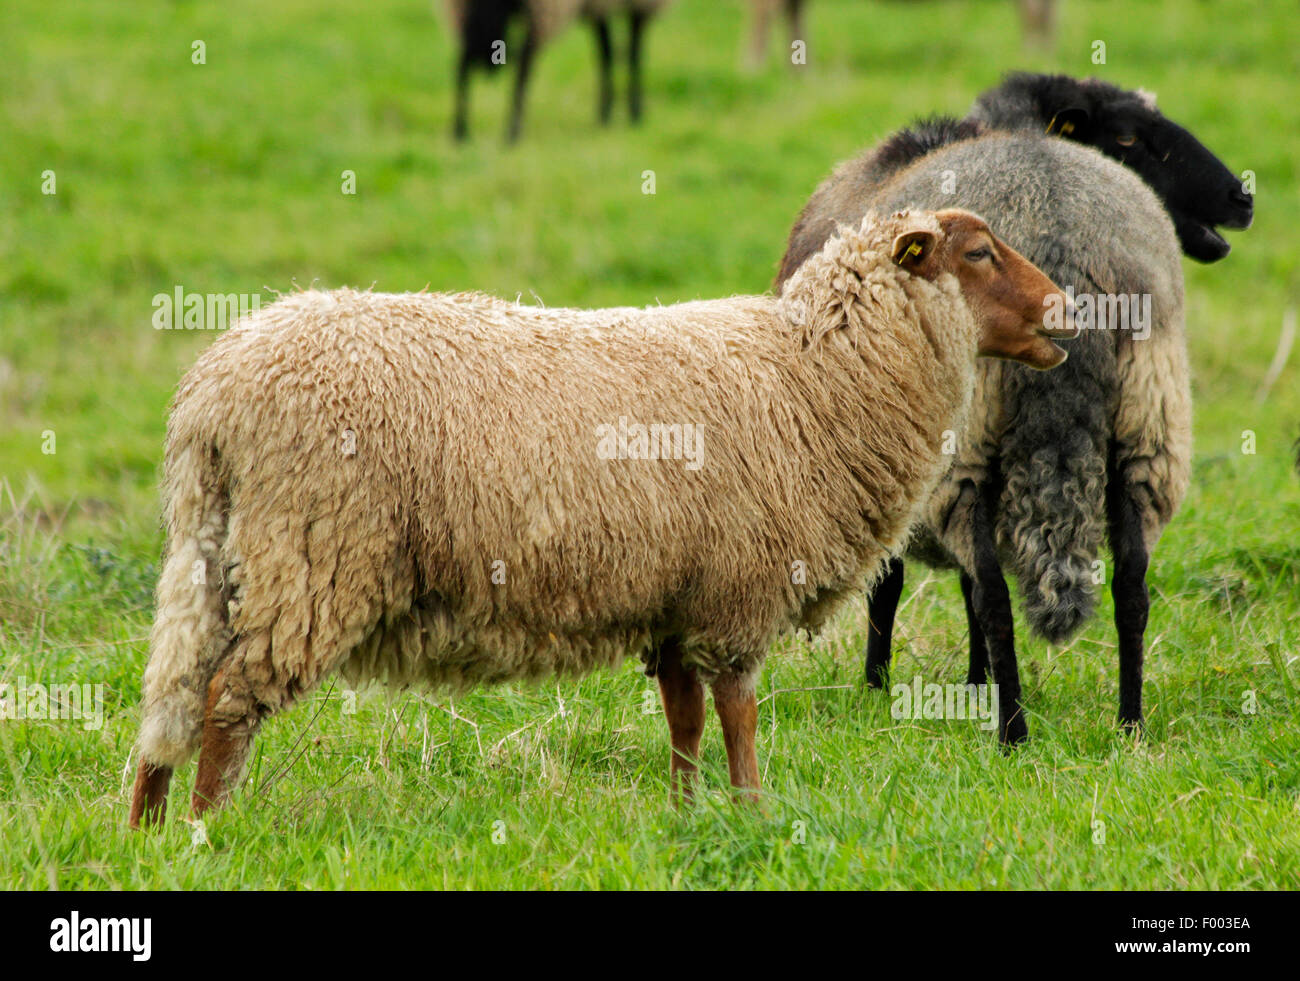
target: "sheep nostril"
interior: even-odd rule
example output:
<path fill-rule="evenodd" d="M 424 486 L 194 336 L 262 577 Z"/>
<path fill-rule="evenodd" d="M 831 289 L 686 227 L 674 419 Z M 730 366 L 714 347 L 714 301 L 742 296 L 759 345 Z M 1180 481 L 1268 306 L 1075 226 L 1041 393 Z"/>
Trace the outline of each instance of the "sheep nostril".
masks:
<path fill-rule="evenodd" d="M 1229 192 L 1229 198 L 1235 204 L 1248 208 L 1253 208 L 1253 196 L 1245 191 L 1240 185 L 1233 184 Z"/>

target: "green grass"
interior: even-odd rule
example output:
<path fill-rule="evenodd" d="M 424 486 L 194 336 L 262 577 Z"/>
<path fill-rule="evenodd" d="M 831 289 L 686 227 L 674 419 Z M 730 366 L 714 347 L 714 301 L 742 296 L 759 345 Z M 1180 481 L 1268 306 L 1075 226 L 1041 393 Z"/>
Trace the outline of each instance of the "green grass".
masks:
<path fill-rule="evenodd" d="M 14 0 L 0 10 L 0 680 L 103 684 L 105 723 L 0 720 L 0 885 L 8 888 L 465 887 L 833 888 L 922 887 L 1293 888 L 1300 884 L 1300 490 L 1288 447 L 1300 429 L 1297 355 L 1260 405 L 1255 397 L 1298 293 L 1300 13 L 1289 3 L 1070 0 L 1056 53 L 1025 55 L 1010 2 L 818 2 L 810 5 L 810 68 L 798 76 L 777 63 L 753 78 L 740 71 L 741 5 L 683 0 L 650 30 L 646 126 L 595 128 L 591 38 L 572 30 L 540 60 L 523 143 L 500 145 L 508 85 L 477 79 L 471 144 L 448 142 L 450 46 L 427 0 L 60 5 Z M 264 727 L 246 785 L 198 843 L 181 820 L 152 837 L 126 833 L 127 779 L 161 537 L 156 483 L 168 400 L 180 374 L 214 335 L 151 329 L 154 293 L 284 291 L 310 283 L 536 294 L 549 304 L 643 304 L 764 290 L 797 210 L 831 165 L 922 112 L 958 111 L 1013 66 L 1091 74 L 1158 92 L 1163 108 L 1237 169 L 1256 172 L 1258 220 L 1220 265 L 1184 265 L 1197 412 L 1194 487 L 1154 556 L 1146 697 L 1149 738 L 1135 746 L 1115 732 L 1116 660 L 1109 599 L 1079 639 L 1060 649 L 1020 638 L 1033 741 L 1009 757 L 972 723 L 892 721 L 887 698 L 860 689 L 864 605 L 852 604 L 822 637 L 778 644 L 761 683 L 760 752 L 767 803 L 756 813 L 729 800 L 718 725 L 710 720 L 704 746 L 706 795 L 682 814 L 667 806 L 667 736 L 651 683 L 633 667 L 542 688 L 501 687 L 464 696 L 362 693 L 353 714 L 340 690 L 321 691 Z M 964 677 L 964 619 L 956 581 L 914 570 L 899 619 L 895 678 L 953 682 Z M 184 815 L 193 766 L 174 782 L 173 815 Z M 42 171 L 56 171 L 58 194 L 40 194 Z M 656 171 L 657 195 L 640 194 L 643 170 Z M 356 172 L 357 195 L 339 193 L 343 170 Z M 1095 39 L 1107 41 L 1107 65 L 1089 61 Z M 190 64 L 193 40 L 206 42 L 206 65 Z M 1256 454 L 1242 453 L 1243 430 L 1255 433 Z"/>

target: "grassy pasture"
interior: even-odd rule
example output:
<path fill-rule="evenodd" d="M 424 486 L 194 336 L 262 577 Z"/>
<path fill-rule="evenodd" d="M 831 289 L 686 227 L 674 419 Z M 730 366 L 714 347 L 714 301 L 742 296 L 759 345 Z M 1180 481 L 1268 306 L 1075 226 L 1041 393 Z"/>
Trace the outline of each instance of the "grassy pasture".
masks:
<path fill-rule="evenodd" d="M 742 4 L 682 0 L 649 30 L 646 125 L 596 128 L 592 39 L 574 29 L 543 53 L 521 144 L 501 145 L 508 84 L 476 78 L 471 143 L 449 141 L 451 45 L 428 0 L 48 4 L 13 0 L 0 6 L 0 682 L 103 684 L 104 723 L 0 719 L 0 886 L 7 888 L 926 888 L 1294 888 L 1300 885 L 1300 490 L 1290 445 L 1300 430 L 1300 353 L 1258 399 L 1286 314 L 1299 300 L 1300 14 L 1292 3 L 1069 0 L 1055 53 L 1023 52 L 1012 4 L 1003 0 L 818 0 L 809 6 L 809 67 L 741 71 Z M 1149 738 L 1135 746 L 1115 731 L 1117 669 L 1110 600 L 1078 639 L 1059 649 L 1019 637 L 1033 741 L 1010 757 L 972 723 L 891 720 L 888 699 L 860 688 L 865 604 L 853 604 L 818 639 L 787 638 L 772 653 L 760 689 L 760 756 L 768 802 L 755 814 L 730 802 L 719 729 L 711 717 L 704 739 L 706 794 L 690 812 L 667 806 L 667 734 L 653 687 L 636 666 L 540 688 L 508 686 L 466 695 L 319 692 L 263 728 L 244 791 L 198 835 L 180 820 L 152 837 L 126 833 L 128 772 L 161 538 L 157 484 L 167 405 L 180 374 L 215 335 L 153 329 L 154 295 L 184 290 L 263 295 L 307 285 L 483 290 L 561 305 L 646 304 L 765 290 L 795 214 L 832 164 L 924 112 L 959 112 L 1010 67 L 1090 74 L 1158 92 L 1162 108 L 1257 184 L 1257 220 L 1222 264 L 1184 267 L 1197 414 L 1194 486 L 1154 557 L 1146 692 Z M 956 578 L 912 570 L 896 634 L 895 680 L 958 681 L 964 676 L 965 624 Z M 193 765 L 174 782 L 172 815 L 184 814 Z M 1106 64 L 1092 64 L 1093 41 L 1106 41 Z M 642 194 L 644 171 L 654 170 L 657 194 Z M 342 194 L 343 171 L 354 172 L 357 194 Z"/>

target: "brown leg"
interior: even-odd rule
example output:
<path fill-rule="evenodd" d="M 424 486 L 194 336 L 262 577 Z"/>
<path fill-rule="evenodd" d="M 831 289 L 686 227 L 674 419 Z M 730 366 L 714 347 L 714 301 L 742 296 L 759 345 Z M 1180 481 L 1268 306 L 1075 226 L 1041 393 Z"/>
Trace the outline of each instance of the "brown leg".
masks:
<path fill-rule="evenodd" d="M 160 825 L 165 819 L 167 793 L 173 772 L 171 767 L 151 764 L 142 760 L 138 767 L 128 825 L 133 829 L 139 829 L 142 822 L 146 825 Z"/>
<path fill-rule="evenodd" d="M 218 713 L 218 706 L 224 695 L 230 694 L 226 680 L 226 671 L 221 671 L 212 681 L 209 690 L 197 776 L 192 801 L 192 814 L 197 817 L 210 808 L 223 806 L 241 775 L 258 720 L 246 715 L 232 715 L 228 710 Z"/>
<path fill-rule="evenodd" d="M 705 718 L 704 690 L 694 671 L 682 665 L 680 649 L 675 643 L 668 643 L 661 652 L 657 674 L 664 711 L 669 726 L 671 745 L 671 779 L 673 800 L 677 803 L 679 786 L 682 798 L 688 801 L 692 800 L 697 769 L 698 752 Z"/>
<path fill-rule="evenodd" d="M 759 773 L 755 749 L 755 736 L 757 720 L 757 708 L 753 678 L 724 674 L 713 683 L 712 688 L 715 706 L 722 724 L 729 765 L 732 787 L 749 792 L 743 796 L 754 801 L 758 800 Z"/>

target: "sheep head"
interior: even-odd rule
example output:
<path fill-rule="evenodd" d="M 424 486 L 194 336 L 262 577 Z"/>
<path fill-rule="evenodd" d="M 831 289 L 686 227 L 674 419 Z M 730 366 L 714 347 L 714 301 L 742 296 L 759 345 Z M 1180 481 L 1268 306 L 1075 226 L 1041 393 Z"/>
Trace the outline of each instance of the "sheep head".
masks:
<path fill-rule="evenodd" d="M 1231 248 L 1215 227 L 1246 229 L 1253 221 L 1253 197 L 1241 180 L 1187 130 L 1165 117 L 1156 107 L 1155 96 L 1145 91 L 1128 91 L 1097 79 L 1076 79 L 1068 76 L 1015 73 L 997 88 L 979 97 L 974 112 L 991 125 L 1022 129 L 1029 120 L 1049 134 L 1088 145 L 1135 171 L 1161 198 L 1172 219 L 1183 251 L 1191 258 L 1208 263 L 1224 258 Z"/>
<path fill-rule="evenodd" d="M 904 228 L 896 235 L 890 251 L 894 262 L 912 274 L 933 281 L 949 273 L 957 278 L 963 295 L 980 329 L 978 355 L 1018 361 L 1042 371 L 1064 362 L 1068 353 L 1051 339 L 1077 337 L 1071 300 L 1039 269 L 996 237 L 982 218 L 957 208 L 935 212 L 930 222 Z"/>

